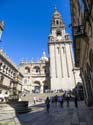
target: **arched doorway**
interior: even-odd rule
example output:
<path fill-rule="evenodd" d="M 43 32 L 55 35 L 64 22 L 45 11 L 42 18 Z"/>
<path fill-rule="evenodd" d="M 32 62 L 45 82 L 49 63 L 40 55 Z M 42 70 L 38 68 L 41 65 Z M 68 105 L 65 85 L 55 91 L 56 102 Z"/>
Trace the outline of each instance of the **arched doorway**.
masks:
<path fill-rule="evenodd" d="M 44 87 L 43 92 L 44 90 L 44 93 L 48 92 L 49 89 L 47 81 L 43 81 Z"/>
<path fill-rule="evenodd" d="M 41 89 L 41 86 L 39 81 L 35 81 L 34 84 L 34 93 L 40 93 Z"/>

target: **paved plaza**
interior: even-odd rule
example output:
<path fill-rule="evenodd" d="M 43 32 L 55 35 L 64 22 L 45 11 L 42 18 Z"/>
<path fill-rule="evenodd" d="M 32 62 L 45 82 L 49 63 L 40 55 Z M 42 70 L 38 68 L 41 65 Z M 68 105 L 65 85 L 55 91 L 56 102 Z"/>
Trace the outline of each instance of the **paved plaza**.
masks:
<path fill-rule="evenodd" d="M 12 113 L 4 113 L 0 114 L 0 125 L 93 125 L 93 109 L 91 106 L 90 108 L 85 105 L 84 102 L 79 102 L 79 106 L 78 109 L 76 109 L 73 102 L 70 102 L 70 106 L 68 107 L 67 108 L 66 103 L 64 103 L 64 107 L 62 109 L 58 103 L 57 107 L 55 104 L 51 104 L 50 111 L 49 115 L 46 111 L 45 104 L 41 104 L 30 106 L 32 107 L 32 111 L 28 113 L 22 114 L 16 114 L 14 117 Z"/>

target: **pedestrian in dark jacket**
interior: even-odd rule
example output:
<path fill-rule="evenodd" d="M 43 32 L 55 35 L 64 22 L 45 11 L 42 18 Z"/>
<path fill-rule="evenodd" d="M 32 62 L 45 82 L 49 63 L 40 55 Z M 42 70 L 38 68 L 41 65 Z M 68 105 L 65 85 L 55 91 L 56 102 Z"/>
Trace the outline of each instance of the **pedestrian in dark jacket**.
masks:
<path fill-rule="evenodd" d="M 78 101 L 77 94 L 75 94 L 75 100 L 74 98 L 75 106 L 77 109 L 78 107 Z"/>
<path fill-rule="evenodd" d="M 70 96 L 71 95 L 67 94 L 66 99 L 67 103 L 67 107 L 69 107 Z"/>
<path fill-rule="evenodd" d="M 49 113 L 50 105 L 50 100 L 48 96 L 45 101 L 46 105 L 47 112 Z"/>
<path fill-rule="evenodd" d="M 58 96 L 56 94 L 54 98 L 55 102 L 56 107 L 57 106 L 58 98 Z"/>
<path fill-rule="evenodd" d="M 63 96 L 60 96 L 59 99 L 60 105 L 62 109 L 63 106 Z"/>

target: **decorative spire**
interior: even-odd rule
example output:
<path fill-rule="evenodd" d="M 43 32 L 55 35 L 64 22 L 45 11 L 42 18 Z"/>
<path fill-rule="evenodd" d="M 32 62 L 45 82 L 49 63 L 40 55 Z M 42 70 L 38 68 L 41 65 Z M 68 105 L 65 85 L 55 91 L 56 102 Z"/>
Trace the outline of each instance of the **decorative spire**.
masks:
<path fill-rule="evenodd" d="M 52 16 L 51 29 L 51 30 L 55 28 L 57 29 L 58 28 L 64 27 L 64 25 L 61 15 L 58 10 L 56 6 L 54 8 L 54 12 Z"/>
<path fill-rule="evenodd" d="M 57 8 L 55 4 L 54 7 L 54 11 L 57 11 Z"/>
<path fill-rule="evenodd" d="M 44 50 L 42 56 L 40 59 L 40 61 L 48 61 L 48 57 L 47 59 L 46 54 Z"/>
<path fill-rule="evenodd" d="M 46 54 L 44 50 L 43 53 L 43 57 L 46 57 Z"/>

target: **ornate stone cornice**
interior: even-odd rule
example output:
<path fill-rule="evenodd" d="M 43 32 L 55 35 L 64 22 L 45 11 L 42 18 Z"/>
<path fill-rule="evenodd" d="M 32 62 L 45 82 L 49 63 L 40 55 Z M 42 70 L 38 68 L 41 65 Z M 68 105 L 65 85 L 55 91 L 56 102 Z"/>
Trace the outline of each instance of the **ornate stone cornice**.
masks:
<path fill-rule="evenodd" d="M 3 51 L 4 50 L 0 49 L 0 56 L 4 58 L 10 65 L 13 65 L 11 66 L 17 70 L 19 69 L 16 67 L 16 66 L 10 59 Z"/>

